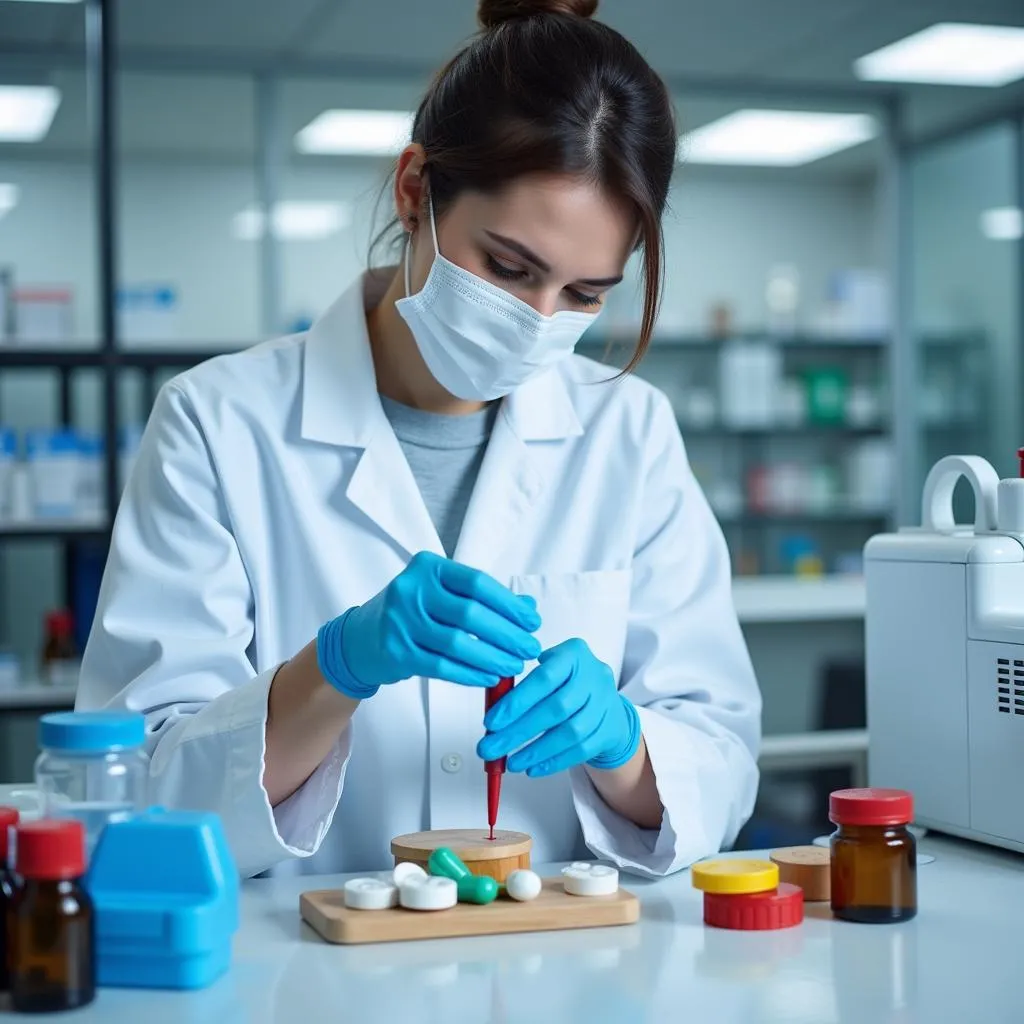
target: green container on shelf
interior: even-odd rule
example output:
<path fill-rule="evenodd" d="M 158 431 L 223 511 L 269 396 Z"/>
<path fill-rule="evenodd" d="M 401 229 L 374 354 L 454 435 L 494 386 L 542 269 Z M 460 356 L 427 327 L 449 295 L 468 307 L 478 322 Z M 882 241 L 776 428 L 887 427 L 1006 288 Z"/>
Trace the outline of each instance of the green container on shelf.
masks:
<path fill-rule="evenodd" d="M 809 418 L 812 423 L 823 424 L 838 424 L 844 422 L 848 387 L 848 379 L 843 370 L 833 367 L 820 367 L 807 370 L 804 376 L 807 392 L 807 405 Z"/>

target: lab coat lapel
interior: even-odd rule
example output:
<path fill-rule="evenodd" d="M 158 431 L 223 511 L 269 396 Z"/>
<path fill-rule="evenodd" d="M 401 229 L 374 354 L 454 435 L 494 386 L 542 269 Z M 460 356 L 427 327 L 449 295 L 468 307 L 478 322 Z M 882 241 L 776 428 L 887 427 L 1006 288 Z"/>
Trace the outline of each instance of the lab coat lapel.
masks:
<path fill-rule="evenodd" d="M 365 309 L 384 282 L 370 274 L 356 282 L 314 325 L 306 338 L 301 417 L 301 432 L 304 439 L 362 450 L 346 489 L 346 497 L 354 507 L 410 556 L 425 549 L 443 556 L 443 549 L 405 455 L 383 411 L 377 392 L 375 372 L 366 329 Z"/>
<path fill-rule="evenodd" d="M 546 443 L 559 442 L 584 432 L 558 367 L 525 384 L 503 401 L 469 504 L 454 556 L 455 560 L 487 572 L 496 572 L 504 552 L 517 530 L 527 529 L 530 511 L 544 492 L 549 481 L 546 466 L 552 462 L 542 457 Z"/>

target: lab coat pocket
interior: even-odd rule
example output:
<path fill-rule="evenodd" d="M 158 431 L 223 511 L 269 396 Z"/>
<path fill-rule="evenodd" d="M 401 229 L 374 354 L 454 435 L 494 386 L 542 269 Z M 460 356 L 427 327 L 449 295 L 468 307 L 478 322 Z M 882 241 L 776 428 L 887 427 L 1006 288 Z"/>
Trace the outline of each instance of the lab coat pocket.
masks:
<path fill-rule="evenodd" d="M 509 586 L 514 593 L 533 596 L 543 623 L 536 634 L 545 651 L 573 637 L 583 639 L 597 658 L 609 665 L 618 679 L 621 671 L 627 631 L 632 571 L 628 569 L 533 575 L 512 576 Z M 529 664 L 526 671 L 530 671 L 534 666 Z"/>

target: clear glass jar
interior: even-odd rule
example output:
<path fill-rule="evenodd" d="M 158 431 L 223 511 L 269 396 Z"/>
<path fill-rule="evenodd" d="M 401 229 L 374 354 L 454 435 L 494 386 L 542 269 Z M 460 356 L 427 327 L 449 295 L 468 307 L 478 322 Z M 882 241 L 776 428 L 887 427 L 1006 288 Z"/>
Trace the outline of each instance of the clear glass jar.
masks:
<path fill-rule="evenodd" d="M 85 827 L 87 855 L 91 853 L 106 823 L 125 819 L 145 808 L 149 765 L 149 759 L 144 749 L 145 719 L 141 714 L 126 712 L 63 712 L 45 715 L 40 719 L 39 740 L 42 751 L 35 763 L 35 782 L 42 795 L 44 815 L 53 818 L 75 818 Z"/>

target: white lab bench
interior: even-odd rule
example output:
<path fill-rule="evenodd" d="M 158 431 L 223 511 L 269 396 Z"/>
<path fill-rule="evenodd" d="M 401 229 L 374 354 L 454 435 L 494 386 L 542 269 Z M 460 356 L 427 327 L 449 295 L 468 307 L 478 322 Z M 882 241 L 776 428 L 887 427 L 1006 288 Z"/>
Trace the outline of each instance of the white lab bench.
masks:
<path fill-rule="evenodd" d="M 622 881 L 642 898 L 641 920 L 636 926 L 352 947 L 327 945 L 298 918 L 298 897 L 306 889 L 339 886 L 342 876 L 255 880 L 243 885 L 242 918 L 231 972 L 208 990 L 190 993 L 102 989 L 92 1006 L 69 1016 L 41 1018 L 90 1024 L 120 1020 L 160 1024 L 369 1024 L 406 1021 L 421 1024 L 631 1024 L 688 1021 L 712 1024 L 869 1024 L 982 1021 L 995 1024 L 1022 1020 L 1020 919 L 1024 900 L 1024 857 L 943 838 L 927 837 L 921 847 L 937 859 L 919 868 L 920 912 L 915 920 L 899 926 L 856 925 L 832 920 L 826 906 L 810 904 L 803 926 L 781 932 L 747 933 L 715 930 L 701 924 L 701 895 L 691 888 L 688 871 L 654 883 L 625 876 Z"/>

